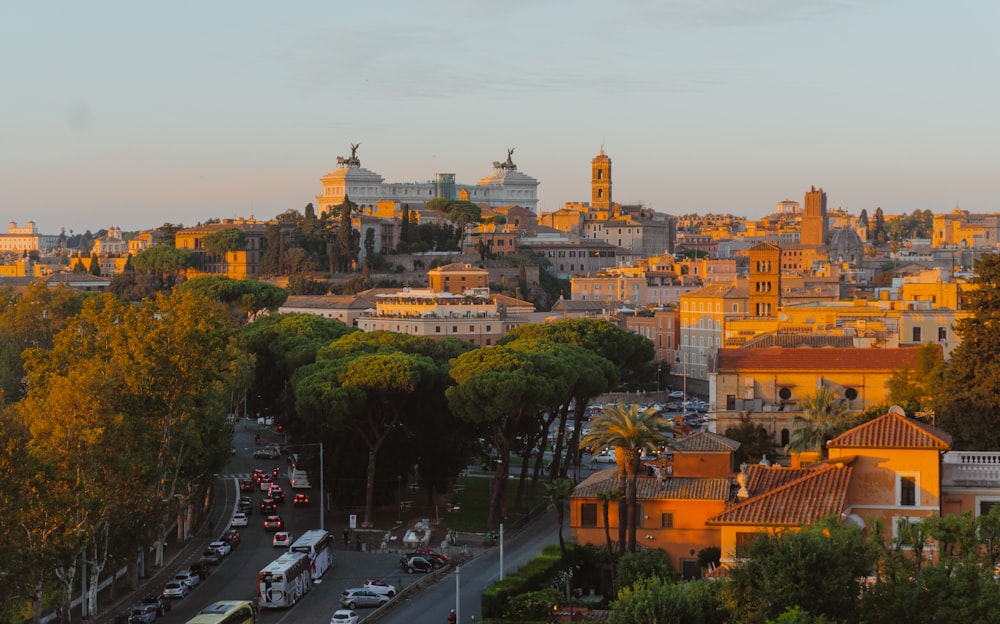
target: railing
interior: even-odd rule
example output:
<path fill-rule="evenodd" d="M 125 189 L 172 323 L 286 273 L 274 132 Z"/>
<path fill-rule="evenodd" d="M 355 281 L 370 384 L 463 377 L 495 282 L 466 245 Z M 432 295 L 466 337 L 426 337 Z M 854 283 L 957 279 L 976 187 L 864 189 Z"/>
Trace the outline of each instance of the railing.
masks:
<path fill-rule="evenodd" d="M 1000 486 L 1000 452 L 951 451 L 944 454 L 942 461 L 942 485 L 989 485 Z"/>

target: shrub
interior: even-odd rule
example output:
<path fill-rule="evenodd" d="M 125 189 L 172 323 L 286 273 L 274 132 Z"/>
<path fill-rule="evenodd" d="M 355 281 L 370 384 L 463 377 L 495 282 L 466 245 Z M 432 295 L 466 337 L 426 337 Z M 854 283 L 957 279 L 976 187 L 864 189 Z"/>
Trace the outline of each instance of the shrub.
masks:
<path fill-rule="evenodd" d="M 503 619 L 508 620 L 519 620 L 524 621 L 543 620 L 547 618 L 549 610 L 551 604 L 557 604 L 564 600 L 564 594 L 557 590 L 550 588 L 541 590 L 529 592 L 509 598 L 503 608 Z"/>

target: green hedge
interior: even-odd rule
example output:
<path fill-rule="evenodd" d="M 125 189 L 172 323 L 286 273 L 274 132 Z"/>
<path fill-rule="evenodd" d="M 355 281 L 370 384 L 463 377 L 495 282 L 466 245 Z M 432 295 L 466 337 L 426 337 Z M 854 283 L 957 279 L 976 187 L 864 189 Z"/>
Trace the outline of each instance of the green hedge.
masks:
<path fill-rule="evenodd" d="M 482 594 L 481 599 L 482 614 L 484 618 L 496 618 L 503 616 L 504 608 L 508 600 L 515 596 L 542 589 L 549 586 L 563 566 L 562 556 L 558 546 L 545 546 L 542 553 L 531 560 L 512 574 L 488 587 Z M 575 548 L 575 544 L 567 544 L 568 556 L 570 550 Z"/>

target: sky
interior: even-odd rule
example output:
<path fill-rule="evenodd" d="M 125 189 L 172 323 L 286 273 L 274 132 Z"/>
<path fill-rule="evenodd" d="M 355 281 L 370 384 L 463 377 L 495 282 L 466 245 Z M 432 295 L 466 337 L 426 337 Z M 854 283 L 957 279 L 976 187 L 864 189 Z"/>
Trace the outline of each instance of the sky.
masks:
<path fill-rule="evenodd" d="M 991 212 L 1000 210 L 996 181 L 1000 152 L 1000 36 L 1000 3 L 993 0 L 533 0 L 302 0 L 286 3 L 256 1 L 80 2 L 56 1 L 0 4 L 0 221 L 33 222 L 45 234 L 119 227 L 126 231 L 236 217 L 271 218 L 290 209 L 302 210 L 321 190 L 320 180 L 356 142 L 361 165 L 391 182 L 427 181 L 437 173 L 456 173 L 458 183 L 475 184 L 513 149 L 518 170 L 539 180 L 539 210 L 555 211 L 568 201 L 590 201 L 590 160 L 603 149 L 612 159 L 613 199 L 670 214 L 725 212 L 755 218 L 772 213 L 783 198 L 800 201 L 812 185 L 827 191 L 829 208 L 907 213 L 913 210 Z"/>

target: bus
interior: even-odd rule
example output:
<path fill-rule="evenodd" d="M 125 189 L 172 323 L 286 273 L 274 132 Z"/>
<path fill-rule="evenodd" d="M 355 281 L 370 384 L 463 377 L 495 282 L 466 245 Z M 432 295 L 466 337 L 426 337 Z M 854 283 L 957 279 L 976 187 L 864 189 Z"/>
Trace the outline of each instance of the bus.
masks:
<path fill-rule="evenodd" d="M 310 590 L 312 586 L 309 557 L 301 553 L 295 552 L 287 552 L 269 564 L 259 572 L 257 592 L 259 608 L 278 608 L 292 606 Z"/>
<path fill-rule="evenodd" d="M 323 530 L 311 530 L 306 532 L 293 543 L 289 550 L 293 552 L 306 554 L 309 558 L 311 577 L 314 582 L 318 582 L 328 569 L 334 565 L 334 536 L 327 531 Z"/>
<path fill-rule="evenodd" d="M 187 624 L 254 624 L 256 616 L 256 606 L 250 601 L 243 601 L 232 600 L 215 602 L 205 607 L 193 618 L 188 620 Z"/>

